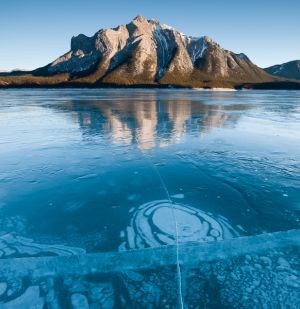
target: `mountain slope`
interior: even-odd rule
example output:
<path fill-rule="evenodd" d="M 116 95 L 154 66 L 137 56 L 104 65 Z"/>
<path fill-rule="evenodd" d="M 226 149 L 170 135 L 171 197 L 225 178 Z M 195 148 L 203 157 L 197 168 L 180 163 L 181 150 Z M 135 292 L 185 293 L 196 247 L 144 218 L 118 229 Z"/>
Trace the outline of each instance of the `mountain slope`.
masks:
<path fill-rule="evenodd" d="M 265 69 L 266 72 L 275 76 L 287 78 L 300 80 L 300 60 L 294 60 L 296 61 L 291 61 L 280 65 L 276 65 L 266 68 Z"/>
<path fill-rule="evenodd" d="M 50 84 L 69 85 L 91 85 L 95 86 L 112 85 L 169 85 L 199 87 L 233 87 L 246 83 L 276 82 L 277 78 L 273 77 L 252 63 L 246 55 L 233 53 L 224 49 L 211 39 L 205 36 L 196 38 L 188 36 L 176 30 L 153 19 L 149 20 L 139 15 L 127 25 L 122 25 L 116 28 L 99 30 L 94 36 L 88 37 L 82 34 L 72 38 L 71 43 L 71 50 L 48 65 L 19 77 L 0 78 L 0 85 L 20 85 L 25 84 L 42 86 Z"/>

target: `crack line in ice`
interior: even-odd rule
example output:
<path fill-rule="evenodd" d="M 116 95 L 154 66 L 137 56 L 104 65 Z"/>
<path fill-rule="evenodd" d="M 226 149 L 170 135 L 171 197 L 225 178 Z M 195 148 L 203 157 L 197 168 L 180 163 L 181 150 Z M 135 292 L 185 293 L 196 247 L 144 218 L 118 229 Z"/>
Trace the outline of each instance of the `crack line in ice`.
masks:
<path fill-rule="evenodd" d="M 166 196 L 168 200 L 172 206 L 172 210 L 173 216 L 175 223 L 176 243 L 175 245 L 176 247 L 176 264 L 178 279 L 178 285 L 179 295 L 180 305 L 181 309 L 184 309 L 183 299 L 182 290 L 182 277 L 180 265 L 179 260 L 179 241 L 178 224 L 176 218 L 176 216 L 174 210 L 174 204 L 172 200 L 171 199 L 169 192 L 165 183 L 159 171 L 155 165 L 152 161 L 151 158 L 141 151 L 140 152 L 150 163 L 155 172 L 156 172 L 166 194 Z M 135 139 L 138 144 L 138 141 L 136 137 L 135 138 Z"/>
<path fill-rule="evenodd" d="M 173 202 L 170 197 L 170 195 L 166 186 L 165 182 L 164 182 L 160 173 L 156 166 L 154 165 L 150 159 L 149 159 L 161 182 L 168 199 L 172 206 L 172 208 L 173 218 L 175 223 L 176 243 L 176 264 L 178 276 L 178 280 L 179 294 L 180 304 L 182 309 L 184 308 L 183 302 L 182 289 L 182 278 L 180 265 L 179 260 L 179 241 L 178 224 L 174 210 L 174 206 Z"/>

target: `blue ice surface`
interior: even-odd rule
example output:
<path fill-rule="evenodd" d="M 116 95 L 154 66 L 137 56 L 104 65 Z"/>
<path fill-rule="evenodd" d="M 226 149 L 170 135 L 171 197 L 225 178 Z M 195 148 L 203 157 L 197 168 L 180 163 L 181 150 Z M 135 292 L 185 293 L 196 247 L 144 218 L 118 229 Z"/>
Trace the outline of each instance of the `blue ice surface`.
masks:
<path fill-rule="evenodd" d="M 6 258 L 27 256 L 56 255 L 63 247 L 65 251 L 104 252 L 138 249 L 193 240 L 202 242 L 299 228 L 300 214 L 300 133 L 300 93 L 295 91 L 257 91 L 211 92 L 189 90 L 61 89 L 40 89 L 12 90 L 0 91 L 0 241 L 5 242 L 6 249 L 1 256 Z M 29 240 L 33 244 L 31 253 L 20 251 L 22 241 L 17 241 L 18 237 L 25 237 L 26 249 Z"/>

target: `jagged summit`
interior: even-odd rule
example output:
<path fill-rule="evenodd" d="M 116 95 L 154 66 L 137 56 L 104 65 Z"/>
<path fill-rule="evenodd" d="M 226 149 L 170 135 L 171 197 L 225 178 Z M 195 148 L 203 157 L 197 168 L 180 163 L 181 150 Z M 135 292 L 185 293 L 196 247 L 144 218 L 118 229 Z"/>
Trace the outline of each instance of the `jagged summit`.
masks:
<path fill-rule="evenodd" d="M 101 29 L 90 37 L 80 34 L 71 38 L 71 50 L 46 66 L 32 72 L 34 76 L 60 76 L 64 74 L 65 82 L 92 84 L 98 85 L 105 84 L 128 85 L 152 84 L 154 85 L 165 84 L 200 87 L 218 81 L 233 84 L 244 82 L 257 82 L 272 80 L 271 76 L 253 64 L 246 55 L 233 53 L 224 49 L 218 44 L 207 36 L 193 37 L 182 33 L 170 26 L 162 23 L 155 19 L 147 19 L 143 16 L 139 15 L 126 25 L 121 25 L 115 28 Z"/>
<path fill-rule="evenodd" d="M 143 16 L 141 15 L 137 15 L 133 20 L 133 21 L 144 22 L 149 22 L 149 20 L 148 20 Z"/>

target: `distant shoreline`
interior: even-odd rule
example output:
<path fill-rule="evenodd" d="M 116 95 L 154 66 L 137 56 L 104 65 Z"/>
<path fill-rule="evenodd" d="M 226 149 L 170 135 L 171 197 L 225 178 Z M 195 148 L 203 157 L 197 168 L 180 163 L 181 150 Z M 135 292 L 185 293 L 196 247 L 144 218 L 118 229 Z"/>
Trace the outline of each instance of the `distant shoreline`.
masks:
<path fill-rule="evenodd" d="M 237 85 L 231 88 L 227 87 L 196 87 L 176 85 L 149 84 L 120 85 L 110 84 L 98 84 L 72 83 L 44 84 L 14 84 L 4 83 L 0 81 L 0 90 L 11 89 L 183 89 L 199 91 L 209 91 L 230 92 L 248 90 L 300 90 L 300 82 L 275 82 L 255 84 L 245 84 Z"/>

